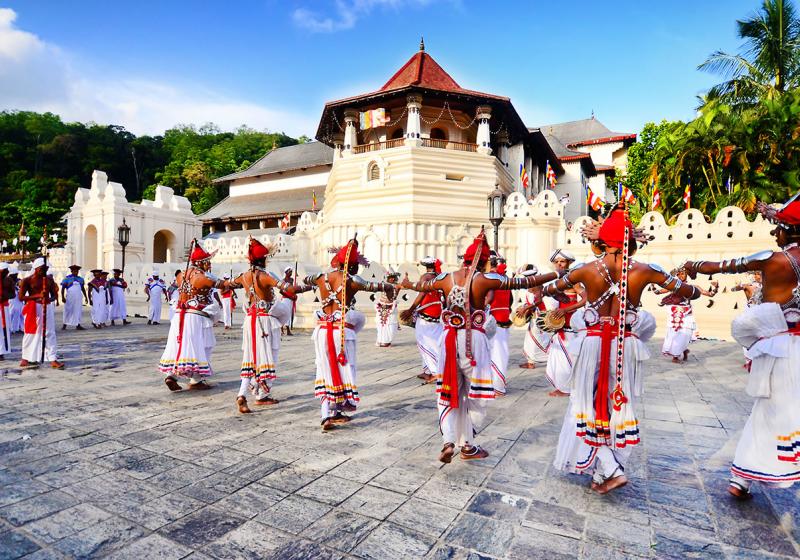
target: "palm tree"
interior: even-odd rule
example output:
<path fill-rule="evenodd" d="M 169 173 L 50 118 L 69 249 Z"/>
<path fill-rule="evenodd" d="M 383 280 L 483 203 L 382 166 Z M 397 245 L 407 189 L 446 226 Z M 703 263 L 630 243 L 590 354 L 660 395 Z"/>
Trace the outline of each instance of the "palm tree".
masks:
<path fill-rule="evenodd" d="M 726 81 L 712 87 L 702 101 L 719 100 L 739 108 L 753 105 L 760 99 L 773 97 L 800 85 L 800 23 L 793 5 L 789 0 L 764 0 L 761 10 L 744 20 L 737 20 L 738 36 L 745 41 L 741 55 L 734 55 L 719 51 L 714 52 L 698 69 L 725 76 Z"/>

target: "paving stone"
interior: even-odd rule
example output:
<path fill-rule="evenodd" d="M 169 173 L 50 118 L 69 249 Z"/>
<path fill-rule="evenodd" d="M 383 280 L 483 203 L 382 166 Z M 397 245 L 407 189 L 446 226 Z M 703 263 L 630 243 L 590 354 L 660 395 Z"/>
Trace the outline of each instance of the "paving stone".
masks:
<path fill-rule="evenodd" d="M 418 471 L 411 470 L 403 468 L 393 468 L 391 467 L 386 469 L 369 482 L 372 485 L 410 495 L 426 482 L 426 478 L 420 475 Z"/>
<path fill-rule="evenodd" d="M 414 495 L 417 498 L 440 504 L 463 509 L 474 495 L 480 490 L 478 488 L 456 483 L 451 483 L 445 480 L 437 479 L 431 479 L 421 487 L 417 491 Z"/>
<path fill-rule="evenodd" d="M 280 560 L 339 560 L 343 558 L 342 553 L 329 549 L 325 548 L 318 544 L 307 540 L 298 540 L 295 538 L 274 550 L 269 559 Z"/>
<path fill-rule="evenodd" d="M 212 503 L 217 501 L 242 488 L 248 484 L 248 480 L 222 472 L 219 472 L 202 479 L 195 483 L 180 489 L 180 493 L 207 503 Z"/>
<path fill-rule="evenodd" d="M 388 520 L 392 522 L 438 538 L 452 523 L 459 514 L 460 510 L 414 498 L 411 498 L 390 515 Z"/>
<path fill-rule="evenodd" d="M 356 547 L 353 553 L 356 557 L 372 560 L 390 560 L 394 559 L 401 560 L 409 558 L 420 558 L 427 554 L 435 542 L 435 538 L 392 523 L 382 523 L 363 541 Z"/>
<path fill-rule="evenodd" d="M 19 479 L 0 488 L 0 506 L 3 506 L 24 500 L 37 495 L 52 491 L 51 487 L 41 482 L 18 475 Z"/>
<path fill-rule="evenodd" d="M 587 549 L 596 543 L 623 550 L 626 553 L 643 556 L 649 555 L 651 546 L 651 538 L 649 527 L 616 520 L 612 517 L 591 515 L 587 517 L 586 534 L 586 545 Z"/>
<path fill-rule="evenodd" d="M 292 537 L 276 531 L 272 528 L 255 521 L 249 521 L 241 526 L 231 531 L 221 538 L 203 548 L 203 552 L 214 558 L 230 558 L 258 560 L 271 556 L 277 550 L 291 541 Z"/>
<path fill-rule="evenodd" d="M 34 497 L 24 501 L 0 508 L 0 517 L 12 524 L 18 526 L 39 519 L 77 504 L 78 500 L 74 497 L 59 491 L 52 491 Z"/>
<path fill-rule="evenodd" d="M 469 513 L 466 513 L 459 517 L 445 536 L 448 542 L 457 543 L 466 548 L 473 549 L 480 553 L 496 557 L 504 557 L 514 537 L 514 529 L 510 524 Z"/>
<path fill-rule="evenodd" d="M 54 544 L 54 548 L 68 557 L 83 558 L 96 558 L 110 553 L 121 548 L 131 541 L 144 536 L 144 530 L 128 521 L 118 518 L 110 518 L 103 521 L 59 541 Z"/>
<path fill-rule="evenodd" d="M 517 521 L 523 517 L 528 507 L 529 501 L 523 498 L 499 492 L 482 490 L 477 494 L 467 508 L 467 511 L 496 519 L 512 521 Z"/>
<path fill-rule="evenodd" d="M 188 515 L 167 526 L 161 528 L 158 533 L 187 547 L 197 548 L 216 540 L 245 523 L 245 519 L 232 515 L 223 509 L 212 506 L 207 506 Z"/>
<path fill-rule="evenodd" d="M 25 524 L 24 529 L 38 540 L 44 543 L 50 544 L 89 527 L 111 517 L 109 513 L 89 504 L 80 504 L 36 521 Z"/>
<path fill-rule="evenodd" d="M 562 560 L 578 558 L 582 541 L 578 538 L 573 538 L 540 531 L 532 528 L 522 527 L 518 531 L 506 555 L 509 560 L 520 559 L 547 559 Z"/>
<path fill-rule="evenodd" d="M 343 479 L 330 475 L 326 475 L 303 487 L 303 488 L 296 492 L 300 496 L 315 499 L 333 505 L 338 505 L 352 495 L 357 491 L 362 488 L 361 484 Z"/>
<path fill-rule="evenodd" d="M 320 477 L 325 473 L 301 469 L 292 466 L 288 466 L 277 470 L 259 480 L 259 483 L 287 492 L 294 492 L 309 484 Z"/>
<path fill-rule="evenodd" d="M 379 524 L 377 520 L 342 510 L 333 510 L 315 522 L 302 533 L 304 537 L 324 544 L 331 548 L 343 552 L 350 552 Z"/>
<path fill-rule="evenodd" d="M 256 520 L 267 525 L 295 534 L 300 534 L 310 525 L 333 509 L 329 505 L 295 495 L 291 495 L 266 510 L 257 516 Z"/>
<path fill-rule="evenodd" d="M 137 540 L 105 558 L 108 560 L 125 560 L 136 558 L 151 560 L 179 560 L 186 557 L 193 552 L 191 549 L 181 545 L 162 536 L 154 533 L 146 537 Z"/>
<path fill-rule="evenodd" d="M 583 534 L 585 523 L 585 516 L 567 508 L 540 501 L 532 501 L 524 518 L 523 525 L 529 526 L 547 532 L 566 536 L 574 538 L 581 538 Z"/>
<path fill-rule="evenodd" d="M 381 520 L 385 519 L 408 499 L 405 495 L 374 487 L 368 486 L 364 486 L 340 505 L 342 509 Z"/>
<path fill-rule="evenodd" d="M 233 475 L 251 482 L 258 480 L 286 466 L 286 464 L 281 462 L 261 457 L 249 457 L 241 462 L 224 469 L 225 473 Z"/>
<path fill-rule="evenodd" d="M 24 557 L 38 550 L 39 546 L 34 542 L 24 535 L 15 531 L 4 531 L 0 533 L 0 558 L 11 560 Z"/>
<path fill-rule="evenodd" d="M 356 481 L 365 484 L 381 473 L 386 467 L 374 462 L 365 460 L 357 460 L 351 459 L 341 464 L 330 471 L 330 474 L 338 477 Z"/>
<path fill-rule="evenodd" d="M 720 545 L 712 540 L 698 540 L 693 534 L 688 531 L 679 535 L 672 531 L 668 534 L 657 528 L 654 530 L 653 547 L 653 551 L 656 557 L 661 558 L 689 558 L 718 559 L 726 558 L 725 553 Z M 713 532 L 709 535 L 713 538 Z"/>
<path fill-rule="evenodd" d="M 220 500 L 216 505 L 243 517 L 251 518 L 277 503 L 288 495 L 284 492 L 264 485 L 253 483 Z"/>

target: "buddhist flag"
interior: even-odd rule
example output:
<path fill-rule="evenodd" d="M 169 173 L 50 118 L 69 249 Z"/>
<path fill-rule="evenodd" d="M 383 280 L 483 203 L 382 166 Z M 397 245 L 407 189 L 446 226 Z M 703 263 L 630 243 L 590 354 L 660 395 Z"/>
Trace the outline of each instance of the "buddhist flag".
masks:
<path fill-rule="evenodd" d="M 389 120 L 386 114 L 386 110 L 383 108 L 379 108 L 360 113 L 360 127 L 362 130 L 384 126 Z"/>
<path fill-rule="evenodd" d="M 529 177 L 527 171 L 527 170 L 523 164 L 520 164 L 520 178 L 523 189 L 527 189 L 529 185 Z"/>
<path fill-rule="evenodd" d="M 661 198 L 659 190 L 657 184 L 653 178 L 651 181 L 653 188 L 652 200 L 651 205 L 651 210 L 655 210 L 659 207 L 661 202 Z"/>
<path fill-rule="evenodd" d="M 599 211 L 603 209 L 604 202 L 601 198 L 594 193 L 588 185 L 586 185 L 587 199 L 587 205 L 595 211 Z"/>
<path fill-rule="evenodd" d="M 289 229 L 290 225 L 290 216 L 288 213 L 280 220 L 279 221 L 279 225 L 280 229 L 284 230 L 284 231 Z"/>
<path fill-rule="evenodd" d="M 627 204 L 631 204 L 636 200 L 632 192 L 627 186 L 623 186 L 622 182 L 618 182 L 618 201 L 623 201 Z"/>
<path fill-rule="evenodd" d="M 554 189 L 557 182 L 556 175 L 553 169 L 550 165 L 548 159 L 546 166 L 546 179 L 549 185 L 549 189 Z"/>
<path fill-rule="evenodd" d="M 316 212 L 317 208 L 317 200 L 315 191 L 312 191 L 312 211 Z"/>
<path fill-rule="evenodd" d="M 690 209 L 691 205 L 691 184 L 690 182 L 686 184 L 685 190 L 683 196 L 683 200 L 685 204 L 687 210 Z"/>

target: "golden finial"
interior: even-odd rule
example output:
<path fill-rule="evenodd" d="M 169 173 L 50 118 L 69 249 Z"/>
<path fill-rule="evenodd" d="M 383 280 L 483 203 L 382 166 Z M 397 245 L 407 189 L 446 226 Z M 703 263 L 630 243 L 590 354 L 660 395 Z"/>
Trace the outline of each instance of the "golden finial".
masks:
<path fill-rule="evenodd" d="M 424 37 L 421 37 L 419 48 L 420 53 L 425 51 Z"/>

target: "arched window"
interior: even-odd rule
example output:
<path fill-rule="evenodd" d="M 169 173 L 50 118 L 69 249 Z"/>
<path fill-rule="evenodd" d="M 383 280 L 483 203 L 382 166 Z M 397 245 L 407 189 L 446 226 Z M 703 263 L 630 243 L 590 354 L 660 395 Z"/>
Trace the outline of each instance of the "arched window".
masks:
<path fill-rule="evenodd" d="M 446 132 L 442 129 L 437 127 L 430 130 L 430 138 L 436 140 L 447 140 Z"/>
<path fill-rule="evenodd" d="M 393 131 L 391 135 L 391 139 L 402 139 L 404 136 L 404 132 L 403 128 L 398 128 Z"/>
<path fill-rule="evenodd" d="M 380 179 L 380 169 L 378 165 L 374 160 L 368 164 L 367 173 L 367 181 L 371 181 Z"/>

